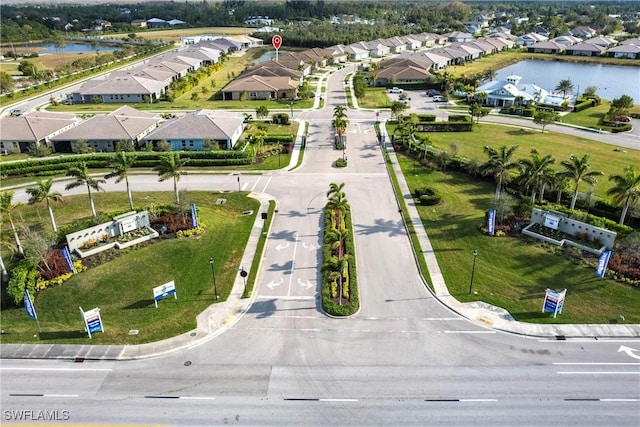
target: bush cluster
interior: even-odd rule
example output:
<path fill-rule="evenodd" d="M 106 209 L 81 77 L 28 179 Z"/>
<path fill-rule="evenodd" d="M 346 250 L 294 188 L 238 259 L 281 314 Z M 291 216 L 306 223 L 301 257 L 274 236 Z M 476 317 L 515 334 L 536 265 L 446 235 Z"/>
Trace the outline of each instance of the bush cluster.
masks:
<path fill-rule="evenodd" d="M 419 187 L 414 190 L 414 198 L 418 199 L 423 206 L 428 206 L 435 205 L 439 204 L 442 200 L 441 195 L 435 190 L 431 188 L 427 187 Z"/>

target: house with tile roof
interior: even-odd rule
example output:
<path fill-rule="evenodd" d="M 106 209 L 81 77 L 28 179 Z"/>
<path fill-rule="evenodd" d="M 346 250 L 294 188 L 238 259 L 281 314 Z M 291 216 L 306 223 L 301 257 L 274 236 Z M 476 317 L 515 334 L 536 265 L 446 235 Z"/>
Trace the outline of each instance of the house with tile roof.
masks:
<path fill-rule="evenodd" d="M 240 77 L 232 81 L 221 90 L 224 100 L 238 100 L 242 99 L 255 100 L 287 99 L 292 100 L 297 97 L 297 90 L 298 86 L 297 82 L 289 77 L 283 77 L 279 76 L 275 77 L 253 75 L 245 77 Z"/>
<path fill-rule="evenodd" d="M 51 138 L 51 142 L 56 152 L 65 153 L 77 152 L 78 142 L 83 141 L 97 152 L 115 152 L 117 143 L 128 144 L 135 148 L 139 148 L 144 137 L 157 127 L 161 120 L 160 116 L 155 113 L 143 112 L 128 106 L 123 106 L 107 114 L 97 114 L 74 127 Z"/>
<path fill-rule="evenodd" d="M 580 56 L 599 56 L 606 52 L 606 47 L 596 44 L 591 43 L 591 38 L 589 41 L 580 43 L 567 47 L 566 52 L 567 55 Z"/>
<path fill-rule="evenodd" d="M 8 116 L 0 118 L 0 150 L 9 153 L 27 153 L 30 149 L 44 145 L 53 148 L 51 142 L 51 138 L 76 126 L 80 123 L 80 119 L 73 114 L 65 113 L 54 113 L 42 111 L 33 111 L 17 117 L 13 116 Z"/>
<path fill-rule="evenodd" d="M 162 142 L 170 144 L 171 150 L 193 150 L 198 151 L 207 150 L 209 143 L 217 144 L 220 150 L 231 150 L 244 132 L 244 118 L 235 113 L 229 113 L 203 109 L 178 116 L 167 121 L 146 136 L 143 141 L 145 145 L 152 144 L 156 146 Z"/>
<path fill-rule="evenodd" d="M 555 54 L 563 52 L 566 50 L 566 47 L 563 45 L 551 40 L 540 42 L 534 44 L 527 47 L 527 51 L 531 53 L 538 53 Z"/>
<path fill-rule="evenodd" d="M 638 44 L 630 43 L 623 43 L 618 46 L 608 49 L 607 53 L 609 57 L 619 58 L 636 59 L 640 59 L 640 41 Z"/>
<path fill-rule="evenodd" d="M 72 92 L 72 97 L 73 103 L 127 103 L 154 102 L 160 98 L 168 87 L 164 82 L 144 77 L 133 75 L 116 75 L 116 76 L 103 79 L 94 79 L 84 82 L 77 92 Z"/>

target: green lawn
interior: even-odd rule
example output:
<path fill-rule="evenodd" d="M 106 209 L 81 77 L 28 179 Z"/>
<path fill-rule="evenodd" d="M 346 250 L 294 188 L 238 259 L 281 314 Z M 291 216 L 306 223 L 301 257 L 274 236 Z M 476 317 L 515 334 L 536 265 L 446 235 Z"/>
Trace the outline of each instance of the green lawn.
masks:
<path fill-rule="evenodd" d="M 481 121 L 479 125 L 474 125 L 473 132 L 469 133 L 442 132 L 418 133 L 422 136 L 427 135 L 430 139 L 433 146 L 442 150 L 449 151 L 452 144 L 456 146 L 460 155 L 483 163 L 487 158 L 483 151 L 483 147 L 487 145 L 497 148 L 504 146 L 518 145 L 519 147 L 515 154 L 515 159 L 529 157 L 531 148 L 536 148 L 542 156 L 551 153 L 556 160 L 554 168 L 559 171 L 561 161 L 568 159 L 571 154 L 579 156 L 590 154 L 591 169 L 604 172 L 596 187 L 595 192 L 598 197 L 606 198 L 606 191 L 614 185 L 608 178 L 610 174 L 621 174 L 627 165 L 637 165 L 640 160 L 640 151 L 629 149 L 616 151 L 615 147 L 584 138 L 546 131 L 543 135 L 539 129 L 518 128 L 485 123 Z M 589 187 L 585 185 L 580 187 L 580 191 L 585 191 Z M 389 133 L 393 133 L 393 126 L 389 127 Z"/>
<path fill-rule="evenodd" d="M 626 318 L 625 323 L 640 323 L 640 290 L 605 279 L 596 278 L 593 266 L 577 265 L 573 263 L 554 246 L 545 247 L 533 239 L 510 237 L 491 237 L 478 232 L 477 227 L 484 221 L 484 214 L 492 205 L 494 190 L 492 183 L 472 181 L 466 174 L 454 172 L 437 172 L 418 166 L 416 176 L 412 174 L 413 160 L 399 154 L 399 160 L 410 189 L 420 186 L 427 186 L 437 189 L 443 196 L 443 202 L 436 206 L 419 206 L 418 210 L 433 246 L 450 293 L 461 301 L 481 300 L 507 309 L 517 320 L 540 323 L 619 323 L 621 313 Z M 540 313 L 546 288 L 568 289 L 563 313 L 554 320 L 553 315 Z M 472 295 L 468 294 L 474 249 L 478 251 Z"/>
<path fill-rule="evenodd" d="M 610 102 L 603 99 L 600 105 L 578 112 L 569 113 L 561 117 L 561 122 L 573 124 L 590 128 L 602 128 L 603 126 L 598 124 L 599 120 L 610 110 Z"/>
<path fill-rule="evenodd" d="M 245 193 L 188 192 L 183 195 L 184 203 L 195 202 L 199 209 L 200 222 L 206 227 L 205 233 L 197 238 L 161 240 L 139 249 L 127 249 L 115 260 L 77 275 L 59 287 L 43 290 L 36 295 L 35 304 L 42 329 L 40 340 L 32 336 L 37 332 L 35 321 L 27 317 L 22 307 L 3 308 L 1 322 L 2 342 L 35 342 L 87 344 L 88 340 L 84 332 L 78 307 L 88 310 L 100 306 L 106 332 L 95 334 L 91 344 L 132 344 L 155 341 L 177 335 L 194 328 L 196 315 L 215 302 L 209 257 L 214 257 L 216 282 L 221 302 L 226 299 L 233 285 L 244 249 L 260 204 Z M 62 225 L 89 212 L 87 196 L 65 197 L 65 204 L 54 207 L 57 221 Z M 96 194 L 96 207 L 100 212 L 127 209 L 126 193 Z M 154 308 L 152 288 L 175 279 L 178 299 L 163 299 Z M 147 205 L 171 202 L 173 192 L 155 193 L 134 193 L 134 202 Z M 47 215 L 42 207 L 39 213 L 24 211 L 24 223 L 36 227 L 48 227 Z M 127 335 L 130 329 L 139 329 L 139 335 Z M 220 197 L 228 200 L 224 205 L 215 203 Z M 241 215 L 244 210 L 254 210 L 253 215 Z"/>
<path fill-rule="evenodd" d="M 362 108 L 380 109 L 381 108 L 390 108 L 391 104 L 391 101 L 387 93 L 385 88 L 367 88 L 364 98 L 358 100 L 359 106 Z"/>

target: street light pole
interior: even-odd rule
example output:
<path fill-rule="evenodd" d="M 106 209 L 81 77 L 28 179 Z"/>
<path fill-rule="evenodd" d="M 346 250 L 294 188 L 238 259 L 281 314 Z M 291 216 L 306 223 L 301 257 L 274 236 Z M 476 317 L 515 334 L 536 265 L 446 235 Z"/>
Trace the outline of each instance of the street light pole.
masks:
<path fill-rule="evenodd" d="M 219 297 L 217 289 L 215 274 L 214 265 L 214 259 L 212 258 L 210 258 L 209 262 L 211 266 L 212 275 L 214 287 L 215 297 L 215 298 L 217 301 Z"/>
<path fill-rule="evenodd" d="M 472 290 L 475 269 L 476 261 L 478 255 L 478 251 L 474 249 L 473 254 L 473 262 L 471 276 L 470 284 L 469 289 L 469 294 L 471 294 Z"/>
<path fill-rule="evenodd" d="M 238 192 L 242 191 L 241 190 L 240 180 L 240 176 L 237 177 L 238 187 Z"/>
<path fill-rule="evenodd" d="M 291 119 L 292 121 L 294 117 L 293 114 L 293 102 L 290 102 L 289 107 L 290 105 L 290 109 Z"/>

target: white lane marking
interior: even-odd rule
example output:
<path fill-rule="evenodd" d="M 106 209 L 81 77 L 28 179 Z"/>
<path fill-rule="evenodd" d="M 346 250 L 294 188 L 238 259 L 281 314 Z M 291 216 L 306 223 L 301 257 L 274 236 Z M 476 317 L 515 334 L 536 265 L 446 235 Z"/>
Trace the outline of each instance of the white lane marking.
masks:
<path fill-rule="evenodd" d="M 605 399 L 600 399 L 601 402 L 636 402 L 640 401 L 640 399 L 634 399 L 616 398 L 603 398 Z"/>
<path fill-rule="evenodd" d="M 632 340 L 600 339 L 590 338 L 592 339 L 584 338 L 566 338 L 565 340 L 549 339 L 539 339 L 538 342 L 552 342 L 565 343 L 567 342 L 578 343 L 582 342 L 587 343 L 621 343 L 640 342 L 640 340 Z"/>
<path fill-rule="evenodd" d="M 554 362 L 553 365 L 612 365 L 617 366 L 615 365 L 626 366 L 640 366 L 640 363 L 624 362 L 626 363 L 606 362 Z"/>
<path fill-rule="evenodd" d="M 342 398 L 344 399 L 338 398 L 320 398 L 319 401 L 324 402 L 356 402 L 359 400 L 355 399 L 350 399 Z"/>
<path fill-rule="evenodd" d="M 582 371 L 558 371 L 557 374 L 560 375 L 640 375 L 640 371 Z"/>
<path fill-rule="evenodd" d="M 213 400 L 217 399 L 215 397 L 197 396 L 181 396 L 180 399 L 189 400 Z"/>
<path fill-rule="evenodd" d="M 257 180 L 256 180 L 251 188 L 251 191 L 255 191 L 256 186 L 257 186 L 260 181 L 262 177 L 262 175 L 260 175 Z"/>
<path fill-rule="evenodd" d="M 268 186 L 270 182 L 273 177 L 273 175 L 271 175 L 264 186 L 262 192 L 265 193 Z"/>
<path fill-rule="evenodd" d="M 497 399 L 460 399 L 460 402 L 497 402 Z"/>
<path fill-rule="evenodd" d="M 298 241 L 298 234 L 296 231 L 295 237 L 291 267 L 289 273 L 290 278 L 289 279 L 289 283 L 287 295 L 291 295 L 291 290 L 293 278 L 293 272 L 295 265 L 295 260 Z"/>
<path fill-rule="evenodd" d="M 257 297 L 259 299 L 270 299 L 291 300 L 314 300 L 317 298 L 314 296 L 280 296 L 266 295 L 262 295 Z"/>
<path fill-rule="evenodd" d="M 75 394 L 45 394 L 42 396 L 47 397 L 59 397 L 68 398 L 75 397 L 79 397 L 79 395 Z"/>
<path fill-rule="evenodd" d="M 288 316 L 283 316 L 275 315 L 273 316 L 269 316 L 272 318 L 277 318 L 296 319 L 320 319 L 324 317 L 316 316 L 298 316 L 294 315 Z"/>
<path fill-rule="evenodd" d="M 60 371 L 71 372 L 76 371 L 80 372 L 93 371 L 113 371 L 109 368 L 41 368 L 19 367 L 0 367 L 0 370 L 7 370 L 30 371 Z"/>
<path fill-rule="evenodd" d="M 248 182 L 244 182 L 242 185 L 242 190 L 245 191 L 249 184 Z"/>
<path fill-rule="evenodd" d="M 451 317 L 449 318 L 423 318 L 423 320 L 432 321 L 456 321 L 467 320 L 462 318 L 456 317 Z"/>
<path fill-rule="evenodd" d="M 443 332 L 446 334 L 495 334 L 496 332 L 497 331 L 483 330 L 473 330 L 451 331 L 447 330 Z"/>

